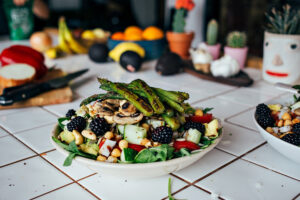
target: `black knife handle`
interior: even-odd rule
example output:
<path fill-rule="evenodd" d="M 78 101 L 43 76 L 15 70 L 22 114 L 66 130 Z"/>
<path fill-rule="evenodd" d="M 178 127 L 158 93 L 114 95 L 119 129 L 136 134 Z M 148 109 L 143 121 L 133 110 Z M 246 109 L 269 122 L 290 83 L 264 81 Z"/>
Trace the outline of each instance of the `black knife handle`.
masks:
<path fill-rule="evenodd" d="M 40 94 L 44 92 L 49 91 L 51 88 L 48 84 L 44 83 L 40 83 L 38 84 L 31 84 L 25 85 L 22 87 L 14 89 L 15 90 L 8 91 L 4 94 L 0 98 L 2 106 L 3 105 L 10 105 L 14 103 L 15 102 L 22 101 Z"/>

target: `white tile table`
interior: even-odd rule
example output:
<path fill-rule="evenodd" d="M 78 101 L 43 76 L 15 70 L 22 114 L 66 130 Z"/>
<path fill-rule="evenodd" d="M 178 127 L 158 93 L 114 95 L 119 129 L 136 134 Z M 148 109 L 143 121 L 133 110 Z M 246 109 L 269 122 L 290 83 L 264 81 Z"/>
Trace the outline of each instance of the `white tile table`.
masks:
<path fill-rule="evenodd" d="M 253 69 L 245 69 L 255 81 L 254 85 L 249 88 L 241 88 L 224 85 L 199 79 L 187 74 L 180 74 L 173 76 L 163 77 L 157 74 L 153 68 L 155 61 L 145 63 L 142 71 L 134 74 L 126 72 L 115 63 L 97 64 L 92 63 L 86 55 L 78 55 L 46 62 L 55 65 L 68 72 L 88 67 L 90 71 L 73 82 L 72 88 L 76 94 L 74 102 L 66 104 L 20 109 L 6 110 L 0 111 L 0 200 L 15 199 L 105 199 L 112 200 L 117 199 L 144 200 L 163 199 L 167 198 L 167 191 L 168 177 L 172 178 L 172 192 L 175 198 L 182 199 L 226 199 L 231 200 L 252 199 L 300 199 L 300 166 L 280 155 L 270 147 L 258 133 L 251 119 L 256 105 L 267 100 L 285 97 L 283 92 L 277 90 L 271 85 L 262 81 L 260 71 Z M 224 138 L 216 148 L 192 166 L 169 175 L 151 179 L 141 180 L 126 180 L 113 178 L 98 174 L 75 162 L 68 168 L 62 166 L 64 157 L 52 147 L 49 141 L 49 135 L 57 117 L 64 115 L 68 109 L 78 107 L 80 101 L 86 96 L 100 92 L 96 79 L 97 75 L 116 81 L 130 81 L 136 78 L 142 78 L 152 85 L 174 90 L 184 90 L 190 93 L 192 106 L 214 107 L 214 113 L 224 122 Z M 0 44 L 0 51 L 12 43 L 3 40 Z"/>

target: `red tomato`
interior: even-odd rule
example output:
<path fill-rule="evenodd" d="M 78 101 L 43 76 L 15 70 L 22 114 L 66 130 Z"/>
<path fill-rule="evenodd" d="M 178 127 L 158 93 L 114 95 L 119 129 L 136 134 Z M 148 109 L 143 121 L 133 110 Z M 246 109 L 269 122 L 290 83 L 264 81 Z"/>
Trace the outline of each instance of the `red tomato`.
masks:
<path fill-rule="evenodd" d="M 144 146 L 135 144 L 130 144 L 129 142 L 128 147 L 129 148 L 130 148 L 139 152 L 145 148 Z"/>
<path fill-rule="evenodd" d="M 181 148 L 185 148 L 191 150 L 196 150 L 201 148 L 196 144 L 192 142 L 188 141 L 175 141 L 173 145 L 173 146 L 176 150 L 180 150 Z"/>
<path fill-rule="evenodd" d="M 213 115 L 211 114 L 205 114 L 202 116 L 195 116 L 197 115 L 191 116 L 189 117 L 188 120 L 199 123 L 208 123 L 212 121 L 213 117 Z"/>

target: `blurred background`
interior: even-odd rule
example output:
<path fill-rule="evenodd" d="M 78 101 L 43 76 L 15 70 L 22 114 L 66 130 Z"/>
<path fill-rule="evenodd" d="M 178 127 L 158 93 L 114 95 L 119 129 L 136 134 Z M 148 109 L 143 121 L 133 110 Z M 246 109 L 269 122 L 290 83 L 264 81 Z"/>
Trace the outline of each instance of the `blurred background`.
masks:
<path fill-rule="evenodd" d="M 112 32 L 121 31 L 130 25 L 136 25 L 142 28 L 152 25 L 154 25 L 166 31 L 171 29 L 171 21 L 174 11 L 175 0 L 81 0 L 37 0 L 44 2 L 48 7 L 49 15 L 42 17 L 35 17 L 35 30 L 41 30 L 47 27 L 57 27 L 58 18 L 62 15 L 66 17 L 69 26 L 73 29 L 79 28 L 84 29 L 90 29 L 99 27 Z M 190 12 L 187 19 L 186 30 L 193 30 L 196 35 L 192 45 L 194 48 L 200 42 L 205 40 L 206 25 L 210 19 L 215 18 L 219 23 L 219 42 L 224 44 L 227 33 L 234 30 L 245 31 L 248 37 L 250 54 L 257 56 L 262 56 L 262 48 L 265 19 L 264 13 L 272 7 L 277 6 L 279 7 L 287 3 L 296 8 L 300 7 L 300 0 L 204 0 L 195 0 L 196 7 Z M 1 2 L 0 7 L 0 35 L 8 35 L 8 29 L 6 17 L 5 17 L 3 4 Z"/>

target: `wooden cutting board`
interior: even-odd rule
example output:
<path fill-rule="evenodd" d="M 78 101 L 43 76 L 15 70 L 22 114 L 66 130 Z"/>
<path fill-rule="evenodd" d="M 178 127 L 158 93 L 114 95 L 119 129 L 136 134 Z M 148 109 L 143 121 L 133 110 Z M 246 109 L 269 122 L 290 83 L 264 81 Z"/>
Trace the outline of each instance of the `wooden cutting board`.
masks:
<path fill-rule="evenodd" d="M 27 107 L 40 106 L 55 104 L 66 103 L 72 101 L 72 96 L 73 96 L 71 88 L 68 86 L 66 87 L 57 89 L 46 92 L 41 94 L 37 96 L 21 102 L 14 103 L 13 105 L 5 106 L 0 106 L 0 110 L 6 109 L 19 108 Z M 41 82 L 45 81 L 65 75 L 63 71 L 59 69 L 52 69 L 50 70 L 49 70 L 46 76 L 40 80 L 36 81 L 37 82 Z M 3 89 L 4 88 L 0 88 L 1 94 Z"/>

